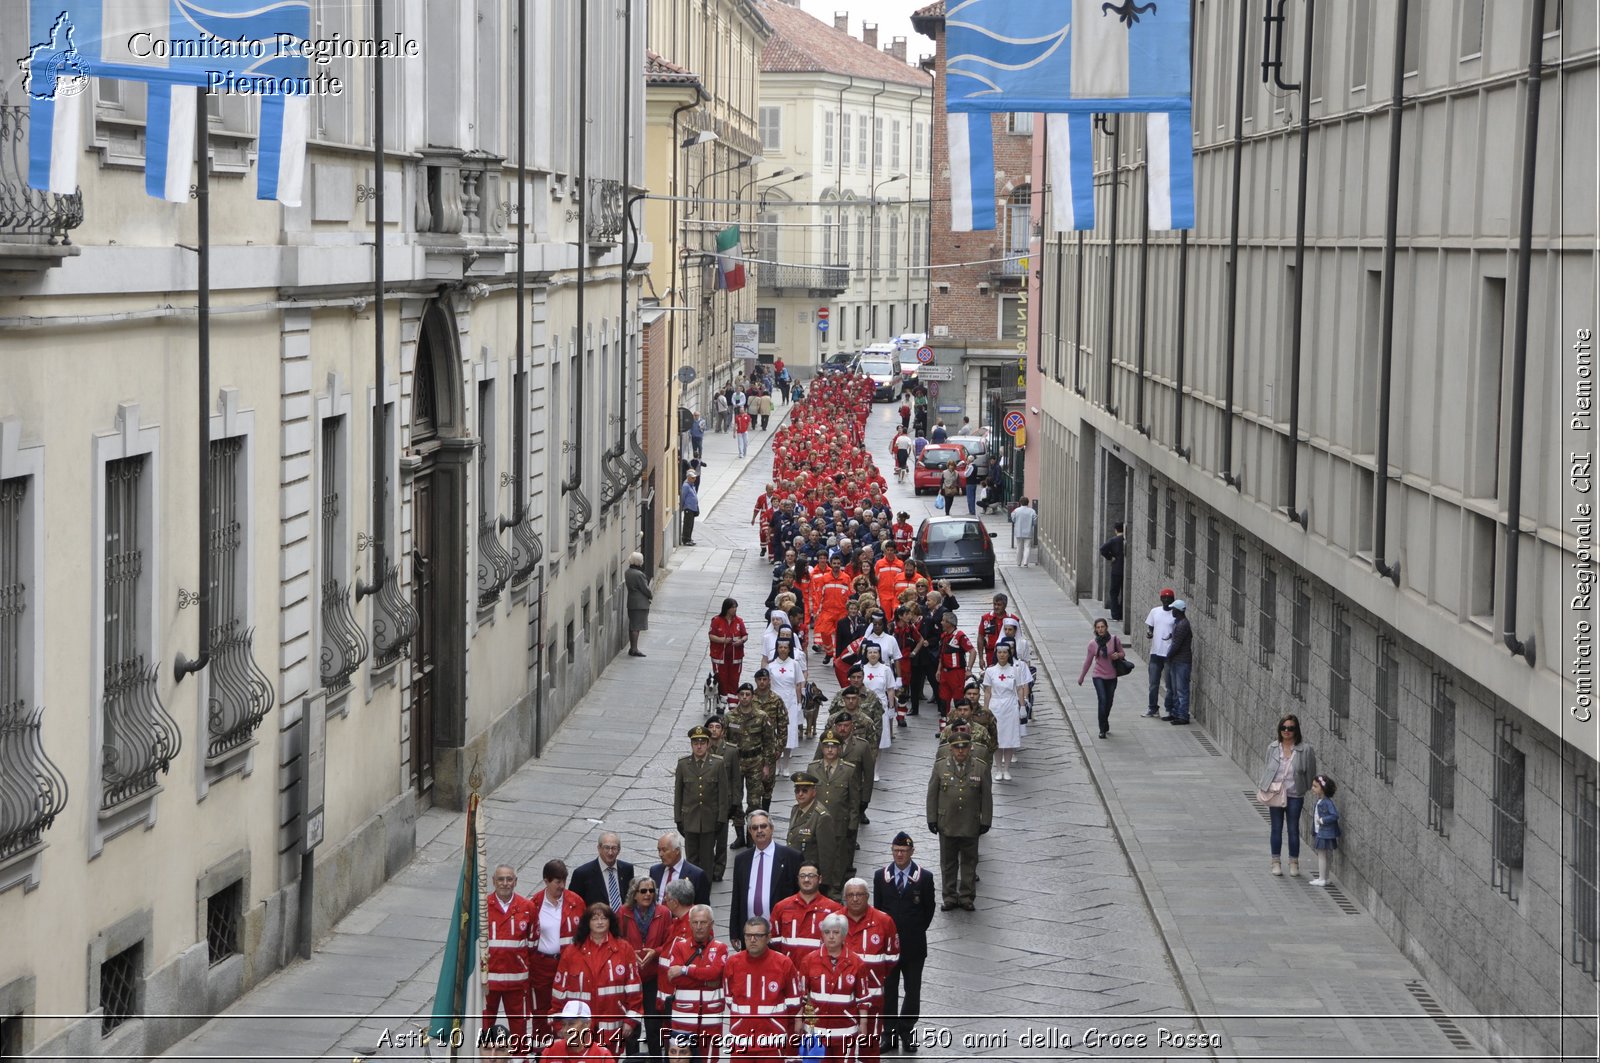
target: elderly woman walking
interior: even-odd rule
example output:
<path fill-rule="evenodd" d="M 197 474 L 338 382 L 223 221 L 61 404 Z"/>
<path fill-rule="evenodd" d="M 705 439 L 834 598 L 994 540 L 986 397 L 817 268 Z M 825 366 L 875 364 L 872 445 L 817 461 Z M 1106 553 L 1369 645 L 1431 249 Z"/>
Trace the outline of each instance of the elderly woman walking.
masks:
<path fill-rule="evenodd" d="M 643 568 L 644 561 L 642 553 L 636 551 L 629 556 L 625 579 L 629 628 L 629 657 L 646 657 L 638 648 L 639 634 L 647 629 L 649 613 L 653 597 L 650 581 Z"/>

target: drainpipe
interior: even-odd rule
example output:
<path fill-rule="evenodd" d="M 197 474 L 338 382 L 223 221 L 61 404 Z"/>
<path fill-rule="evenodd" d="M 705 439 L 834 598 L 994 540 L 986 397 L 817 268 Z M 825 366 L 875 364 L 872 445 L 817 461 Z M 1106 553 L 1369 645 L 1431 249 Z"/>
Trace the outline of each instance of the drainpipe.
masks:
<path fill-rule="evenodd" d="M 577 117 L 578 133 L 578 201 L 580 206 L 578 222 L 576 300 L 578 371 L 573 373 L 574 390 L 573 431 L 571 446 L 574 453 L 569 480 L 561 485 L 562 495 L 581 491 L 584 454 L 583 446 L 585 425 L 585 370 L 587 366 L 587 355 L 585 306 L 586 264 L 588 249 L 586 227 L 591 204 L 588 183 L 587 139 L 588 2 L 579 3 L 579 76 Z"/>
<path fill-rule="evenodd" d="M 869 142 L 873 154 L 869 163 L 869 207 L 871 219 L 871 235 L 868 268 L 868 301 L 869 341 L 877 342 L 875 291 L 875 279 L 877 270 L 878 238 L 877 159 L 882 150 L 876 131 L 876 114 L 877 98 L 887 92 L 887 82 L 881 82 L 879 90 L 872 95 L 870 109 Z"/>
<path fill-rule="evenodd" d="M 1315 0 L 1305 0 L 1305 31 L 1302 48 L 1301 81 L 1301 111 L 1299 125 L 1299 153 L 1294 266 L 1295 274 L 1292 301 L 1290 392 L 1290 407 L 1285 515 L 1303 530 L 1308 529 L 1306 509 L 1296 509 L 1297 495 L 1303 330 L 1304 262 L 1305 258 L 1310 114 Z M 1280 48 L 1282 18 L 1280 1 Z M 1290 88 L 1278 80 L 1280 88 Z"/>
<path fill-rule="evenodd" d="M 681 114 L 700 105 L 707 98 L 703 89 L 697 82 L 694 87 L 697 95 L 693 101 L 678 106 L 672 111 L 673 152 L 672 200 L 670 210 L 672 304 L 676 305 L 682 300 L 682 290 L 679 284 L 679 201 L 681 197 L 680 162 L 684 149 L 680 140 L 679 120 Z M 667 371 L 668 393 L 670 397 L 672 381 L 676 379 L 676 327 L 678 312 L 668 313 L 667 358 Z M 676 441 L 680 438 L 676 423 L 676 407 L 666 411 L 667 421 L 666 439 Z"/>
<path fill-rule="evenodd" d="M 1184 404 L 1183 397 L 1185 376 L 1186 328 L 1189 231 L 1185 229 L 1180 233 L 1176 331 L 1177 337 L 1174 401 L 1175 405 L 1173 447 L 1175 452 L 1186 461 L 1191 459 L 1191 449 L 1183 445 Z"/>
<path fill-rule="evenodd" d="M 628 422 L 627 415 L 630 379 L 628 308 L 629 258 L 627 212 L 631 187 L 630 148 L 631 126 L 631 77 L 623 80 L 621 136 L 622 198 L 624 210 L 620 239 L 621 288 L 619 330 L 620 338 L 619 409 L 618 436 L 612 461 L 619 461 L 626 452 Z M 628 66 L 632 65 L 632 34 L 633 0 L 623 0 L 624 30 L 624 52 Z"/>
<path fill-rule="evenodd" d="M 371 529 L 370 540 L 373 548 L 372 579 L 365 583 L 357 581 L 355 600 L 379 593 L 384 586 L 386 571 L 383 517 L 386 505 L 387 439 L 385 428 L 385 343 L 384 254 L 386 225 L 384 168 L 385 162 L 384 79 L 382 59 L 373 61 L 373 166 L 375 175 L 373 201 L 375 211 L 373 273 L 375 403 L 372 433 L 373 472 Z M 373 34 L 375 40 L 383 40 L 383 3 L 373 3 Z"/>
<path fill-rule="evenodd" d="M 1142 210 L 1139 267 L 1139 291 L 1138 300 L 1139 314 L 1136 344 L 1136 395 L 1134 423 L 1136 431 L 1148 438 L 1151 434 L 1150 427 L 1144 422 L 1146 351 L 1146 311 L 1148 284 L 1149 226 L 1149 195 L 1147 186 Z M 1148 184 L 1148 169 L 1145 177 Z"/>
<path fill-rule="evenodd" d="M 1376 458 L 1374 526 L 1374 567 L 1377 572 L 1399 587 L 1400 564 L 1386 560 L 1390 429 L 1392 386 L 1394 308 L 1396 283 L 1395 268 L 1397 240 L 1404 87 L 1404 56 L 1409 0 L 1400 0 L 1396 10 L 1396 32 L 1393 65 L 1393 91 L 1387 111 L 1390 125 L 1388 181 L 1383 262 L 1380 369 Z"/>
<path fill-rule="evenodd" d="M 1228 302 L 1225 331 L 1225 388 L 1224 421 L 1220 476 L 1223 482 L 1236 489 L 1240 489 L 1240 481 L 1232 472 L 1235 366 L 1238 298 L 1238 267 L 1243 151 L 1243 112 L 1245 92 L 1246 48 L 1250 5 L 1242 2 L 1239 6 L 1239 20 L 1237 44 L 1238 66 L 1236 75 L 1231 206 L 1228 269 Z"/>
<path fill-rule="evenodd" d="M 1081 398 L 1084 394 L 1081 379 L 1081 343 L 1083 323 L 1084 252 L 1084 233 L 1080 229 L 1077 234 L 1077 253 L 1074 354 L 1074 390 Z"/>
<path fill-rule="evenodd" d="M 515 300 L 516 312 L 515 341 L 517 356 L 517 375 L 529 387 L 525 356 L 525 250 L 527 164 L 526 151 L 526 50 L 528 18 L 527 0 L 518 0 L 517 115 L 518 121 L 516 146 L 518 173 L 516 264 L 517 275 Z M 510 520 L 499 520 L 497 527 L 502 531 L 521 522 L 525 514 L 526 408 L 531 391 L 530 386 L 527 396 L 518 395 L 512 388 L 514 445 L 513 454 L 514 500 Z"/>
<path fill-rule="evenodd" d="M 1109 254 L 1107 278 L 1107 320 L 1104 393 L 1103 400 L 1106 411 L 1115 418 L 1117 411 L 1114 401 L 1114 363 L 1116 310 L 1117 250 L 1120 177 L 1119 138 L 1119 119 L 1112 115 L 1101 115 L 1101 129 L 1109 136 L 1111 171 Z"/>
<path fill-rule="evenodd" d="M 198 514 L 197 547 L 199 576 L 198 597 L 199 650 L 193 661 L 180 651 L 176 656 L 174 672 L 175 683 L 206 667 L 209 662 L 213 602 L 209 587 L 211 488 L 209 468 L 210 426 L 210 294 L 209 169 L 209 123 L 205 106 L 203 100 L 196 109 L 196 147 L 198 159 L 195 193 L 197 212 L 198 426 Z"/>
<path fill-rule="evenodd" d="M 1531 668 L 1536 664 L 1535 637 L 1530 634 L 1525 641 L 1517 639 L 1517 618 L 1525 395 L 1527 370 L 1532 238 L 1536 184 L 1537 141 L 1542 75 L 1542 41 L 1546 0 L 1534 0 L 1531 13 L 1525 115 L 1516 297 L 1513 344 L 1513 369 L 1508 454 L 1509 472 L 1507 521 L 1505 528 L 1506 559 L 1503 594 L 1505 607 L 1504 644 L 1513 656 L 1522 656 Z"/>

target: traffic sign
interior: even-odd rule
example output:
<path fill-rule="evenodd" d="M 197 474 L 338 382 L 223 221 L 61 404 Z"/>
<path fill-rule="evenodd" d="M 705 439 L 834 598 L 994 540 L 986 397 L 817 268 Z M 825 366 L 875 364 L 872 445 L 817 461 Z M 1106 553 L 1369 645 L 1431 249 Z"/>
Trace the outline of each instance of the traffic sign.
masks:
<path fill-rule="evenodd" d="M 929 346 L 926 345 L 919 347 L 916 353 L 917 359 L 922 365 L 930 365 L 934 360 L 934 350 Z"/>
<path fill-rule="evenodd" d="M 955 366 L 947 365 L 942 366 L 934 365 L 922 366 L 918 373 L 917 379 L 924 382 L 941 381 L 953 381 L 955 377 Z"/>
<path fill-rule="evenodd" d="M 827 333 L 829 326 L 829 321 L 825 318 L 818 320 L 817 327 L 820 332 Z"/>
<path fill-rule="evenodd" d="M 817 317 L 821 320 L 827 320 L 830 315 L 830 311 L 828 307 L 824 306 L 819 308 L 817 311 Z"/>
<path fill-rule="evenodd" d="M 1005 416 L 1003 424 L 1007 433 L 1014 436 L 1025 427 L 1025 419 L 1023 415 L 1020 411 L 1012 411 Z"/>

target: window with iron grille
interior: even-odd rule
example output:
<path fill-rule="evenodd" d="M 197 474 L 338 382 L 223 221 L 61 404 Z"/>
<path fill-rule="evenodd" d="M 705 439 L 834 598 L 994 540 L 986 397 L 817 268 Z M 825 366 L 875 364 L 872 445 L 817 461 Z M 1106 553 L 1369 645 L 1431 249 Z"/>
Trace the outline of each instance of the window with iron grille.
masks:
<path fill-rule="evenodd" d="M 101 1030 L 103 1038 L 127 1022 L 140 1014 L 140 984 L 142 980 L 142 960 L 143 942 L 139 942 L 106 959 L 100 966 L 99 1008 L 102 1012 Z"/>
<path fill-rule="evenodd" d="M 233 436 L 212 440 L 209 453 L 212 509 L 206 567 L 213 622 L 208 648 L 212 659 L 206 674 L 208 685 L 208 761 L 223 758 L 246 744 L 274 702 L 273 688 L 253 660 L 253 631 L 248 625 L 246 591 L 245 436 Z"/>
<path fill-rule="evenodd" d="M 757 309 L 758 339 L 760 343 L 767 344 L 776 343 L 776 308 L 770 307 L 761 307 Z"/>
<path fill-rule="evenodd" d="M 1525 754 L 1514 745 L 1520 729 L 1508 719 L 1500 718 L 1497 722 L 1494 762 L 1493 789 L 1491 795 L 1492 839 L 1492 858 L 1491 879 L 1493 886 L 1512 900 L 1517 900 L 1524 859 L 1524 843 L 1526 823 L 1526 775 Z"/>
<path fill-rule="evenodd" d="M 1291 669 L 1291 695 L 1304 702 L 1309 677 L 1311 624 L 1311 598 L 1307 579 L 1295 577 L 1294 600 L 1291 634 L 1292 642 Z"/>
<path fill-rule="evenodd" d="M 1597 791 L 1595 777 L 1581 773 L 1574 777 L 1574 799 L 1571 819 L 1573 836 L 1570 849 L 1574 922 L 1572 961 L 1593 978 L 1597 976 L 1597 942 L 1600 938 L 1600 885 L 1600 811 L 1597 807 Z"/>
<path fill-rule="evenodd" d="M 1428 826 L 1442 836 L 1448 837 L 1449 831 L 1448 815 L 1454 804 L 1455 743 L 1455 704 L 1449 693 L 1449 679 L 1441 673 L 1435 672 L 1432 678 L 1432 699 L 1429 733 Z"/>
<path fill-rule="evenodd" d="M 213 966 L 240 952 L 239 943 L 239 928 L 242 906 L 242 883 L 237 880 L 207 897 L 207 943 L 209 963 Z"/>
<path fill-rule="evenodd" d="M 1329 731 L 1336 737 L 1343 737 L 1345 723 L 1348 719 L 1351 684 L 1351 629 L 1347 619 L 1346 609 L 1336 603 L 1333 607 L 1332 633 L 1329 664 Z"/>
<path fill-rule="evenodd" d="M 1393 769 L 1397 753 L 1398 735 L 1399 665 L 1393 642 L 1386 636 L 1379 636 L 1377 645 L 1374 740 L 1374 773 L 1386 783 L 1393 783 Z"/>
<path fill-rule="evenodd" d="M 319 530 L 321 565 L 321 627 L 320 676 L 325 690 L 330 696 L 348 689 L 350 678 L 368 655 L 369 642 L 353 611 L 353 583 L 347 547 L 350 533 L 344 489 L 347 482 L 348 452 L 345 415 L 336 415 L 322 419 L 320 465 L 321 519 Z"/>
<path fill-rule="evenodd" d="M 1270 667 L 1276 650 L 1276 636 L 1277 574 L 1276 567 L 1269 559 L 1263 563 L 1259 589 L 1258 616 L 1258 662 L 1265 667 Z"/>
<path fill-rule="evenodd" d="M 1210 518 L 1209 523 L 1205 568 L 1205 598 L 1204 603 L 1207 616 L 1213 618 L 1217 616 L 1217 604 L 1220 597 L 1220 550 L 1222 535 L 1220 526 L 1216 520 Z"/>
<path fill-rule="evenodd" d="M 1244 538 L 1236 534 L 1233 539 L 1232 561 L 1230 577 L 1230 637 L 1237 642 L 1242 641 L 1243 622 L 1246 609 L 1245 581 L 1247 569 L 1247 557 Z"/>
<path fill-rule="evenodd" d="M 497 433 L 494 380 L 479 380 L 477 392 L 478 450 L 478 531 L 477 582 L 478 608 L 487 609 L 497 602 L 512 573 L 513 559 L 500 540 L 499 484 L 497 479 L 496 452 Z"/>
<path fill-rule="evenodd" d="M 150 594 L 144 565 L 150 531 L 145 519 L 147 454 L 139 454 L 105 463 L 103 618 L 102 630 L 104 663 L 102 719 L 101 808 L 109 809 L 155 788 L 157 774 L 167 772 L 181 745 L 178 727 L 158 700 L 158 666 L 146 657 L 150 634 L 141 626 Z"/>
<path fill-rule="evenodd" d="M 1176 563 L 1178 512 L 1176 493 L 1169 489 L 1165 501 L 1163 537 L 1163 559 L 1165 572 L 1169 574 L 1175 570 Z"/>
<path fill-rule="evenodd" d="M 1185 504 L 1185 515 L 1183 555 L 1183 575 L 1187 592 L 1191 593 L 1196 580 L 1198 523 L 1195 509 L 1192 504 Z"/>
<path fill-rule="evenodd" d="M 1148 556 L 1154 559 L 1158 534 L 1158 522 L 1159 488 L 1156 480 L 1152 476 L 1147 489 L 1146 514 L 1146 534 L 1144 538 Z"/>

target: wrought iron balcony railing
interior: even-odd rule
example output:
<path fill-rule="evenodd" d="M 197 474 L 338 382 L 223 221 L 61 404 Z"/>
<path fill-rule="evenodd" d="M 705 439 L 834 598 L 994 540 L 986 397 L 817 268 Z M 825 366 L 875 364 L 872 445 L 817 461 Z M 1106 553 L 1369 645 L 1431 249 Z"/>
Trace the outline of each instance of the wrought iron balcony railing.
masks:
<path fill-rule="evenodd" d="M 846 266 L 809 266 L 764 264 L 758 271 L 759 287 L 763 290 L 804 290 L 835 293 L 845 291 L 850 285 L 850 269 Z"/>
<path fill-rule="evenodd" d="M 166 712 L 158 697 L 158 668 L 139 655 L 107 664 L 104 674 L 101 809 L 110 809 L 155 788 L 157 774 L 167 772 L 182 746 L 178 723 Z"/>
<path fill-rule="evenodd" d="M 25 702 L 19 700 L 0 707 L 0 863 L 35 846 L 67 803 L 68 785 L 64 776 L 44 753 L 41 735 L 42 709 L 29 710 Z"/>
<path fill-rule="evenodd" d="M 634 431 L 630 435 L 629 453 L 627 459 L 631 469 L 632 481 L 636 483 L 641 479 L 647 465 L 647 456 L 639 443 L 638 432 Z"/>
<path fill-rule="evenodd" d="M 580 487 L 573 487 L 569 494 L 568 528 L 569 532 L 569 544 L 575 544 L 576 538 L 588 524 L 592 517 L 592 505 Z"/>
<path fill-rule="evenodd" d="M 511 579 L 513 568 L 513 560 L 500 541 L 497 514 L 479 519 L 478 538 L 477 588 L 479 608 L 485 608 L 498 600 L 503 589 Z"/>
<path fill-rule="evenodd" d="M 351 600 L 351 586 L 334 579 L 323 582 L 321 603 L 322 641 L 320 656 L 320 672 L 324 690 L 331 695 L 348 688 L 350 679 L 370 652 L 369 643 L 354 615 Z"/>
<path fill-rule="evenodd" d="M 625 222 L 623 186 L 620 180 L 589 178 L 585 207 L 585 231 L 589 243 L 598 245 L 615 244 L 619 242 Z"/>
<path fill-rule="evenodd" d="M 1003 260 L 991 264 L 993 275 L 1005 279 L 1015 279 L 1019 280 L 1025 278 L 1027 271 L 1024 262 L 1027 256 L 1027 252 L 1009 252 Z"/>
<path fill-rule="evenodd" d="M 404 656 L 418 628 L 420 619 L 415 609 L 400 591 L 398 569 L 392 561 L 386 565 L 382 586 L 375 596 L 373 610 L 373 634 L 374 666 L 382 668 L 394 663 Z"/>
<path fill-rule="evenodd" d="M 523 517 L 512 526 L 513 560 L 513 577 L 516 582 L 521 583 L 529 578 L 542 560 L 543 554 L 542 540 L 533 527 L 530 508 L 524 507 Z"/>
<path fill-rule="evenodd" d="M 22 238 L 47 245 L 70 245 L 69 231 L 82 225 L 84 218 L 81 190 L 65 195 L 39 191 L 29 187 L 27 133 L 29 112 L 26 104 L 13 105 L 0 95 L 0 241 Z"/>
<path fill-rule="evenodd" d="M 211 638 L 207 713 L 209 738 L 207 752 L 208 759 L 215 760 L 226 756 L 246 743 L 273 706 L 275 698 L 272 685 L 253 659 L 253 631 L 235 619 L 216 626 Z"/>

